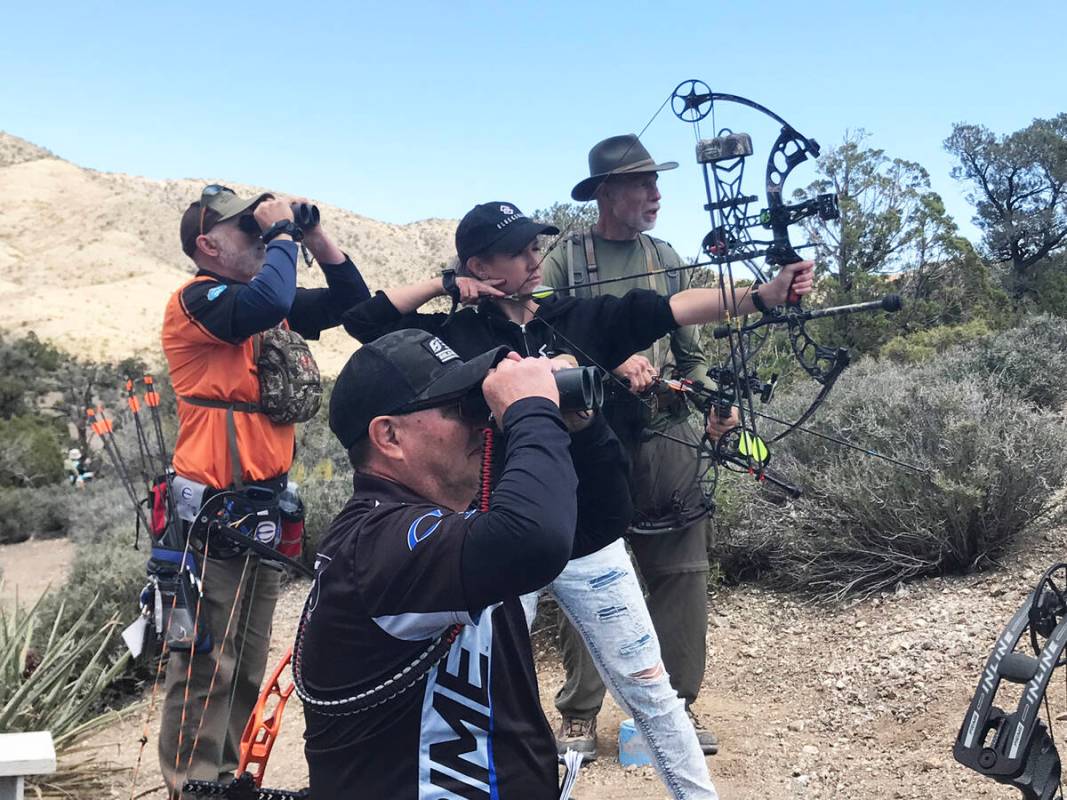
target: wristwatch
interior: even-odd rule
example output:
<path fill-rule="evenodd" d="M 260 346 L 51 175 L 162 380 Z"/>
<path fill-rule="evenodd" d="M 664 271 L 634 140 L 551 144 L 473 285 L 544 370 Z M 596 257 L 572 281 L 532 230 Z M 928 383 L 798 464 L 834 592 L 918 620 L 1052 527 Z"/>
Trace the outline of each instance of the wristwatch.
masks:
<path fill-rule="evenodd" d="M 452 268 L 447 268 L 442 271 L 442 285 L 445 292 L 448 296 L 457 301 L 460 299 L 460 291 L 456 281 L 456 271 Z"/>
<path fill-rule="evenodd" d="M 268 243 L 280 235 L 289 235 L 295 243 L 303 240 L 303 230 L 292 220 L 279 220 L 271 225 L 262 235 L 262 239 L 264 243 Z"/>
<path fill-rule="evenodd" d="M 449 322 L 457 310 L 461 297 L 461 292 L 456 280 L 456 272 L 454 268 L 445 268 L 442 272 L 442 286 L 447 296 L 451 297 L 452 303 L 448 316 Z"/>

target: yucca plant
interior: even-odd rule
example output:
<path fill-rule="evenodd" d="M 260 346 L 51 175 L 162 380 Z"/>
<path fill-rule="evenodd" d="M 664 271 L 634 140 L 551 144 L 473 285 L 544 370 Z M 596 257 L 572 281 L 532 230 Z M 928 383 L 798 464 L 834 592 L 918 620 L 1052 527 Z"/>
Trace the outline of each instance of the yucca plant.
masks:
<path fill-rule="evenodd" d="M 62 605 L 48 631 L 37 631 L 41 599 L 26 610 L 17 600 L 10 611 L 0 606 L 0 732 L 49 731 L 56 746 L 58 769 L 54 775 L 31 777 L 28 786 L 38 797 L 81 797 L 102 796 L 114 777 L 115 767 L 99 763 L 85 742 L 92 733 L 116 721 L 134 709 L 105 710 L 103 699 L 110 685 L 125 668 L 130 655 L 113 656 L 119 622 L 115 618 L 98 628 L 89 623 L 95 599 L 70 621 Z"/>

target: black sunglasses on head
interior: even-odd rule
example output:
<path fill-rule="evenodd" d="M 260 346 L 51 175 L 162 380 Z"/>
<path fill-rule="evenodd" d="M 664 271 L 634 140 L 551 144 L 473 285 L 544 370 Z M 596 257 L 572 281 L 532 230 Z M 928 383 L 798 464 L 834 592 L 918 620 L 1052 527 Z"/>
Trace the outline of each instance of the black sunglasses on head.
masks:
<path fill-rule="evenodd" d="M 235 194 L 231 188 L 218 184 L 211 184 L 204 187 L 201 194 L 200 201 L 200 210 L 201 208 L 199 231 L 200 235 L 204 235 L 207 231 L 205 229 L 205 215 L 210 205 L 218 196 L 224 192 Z"/>

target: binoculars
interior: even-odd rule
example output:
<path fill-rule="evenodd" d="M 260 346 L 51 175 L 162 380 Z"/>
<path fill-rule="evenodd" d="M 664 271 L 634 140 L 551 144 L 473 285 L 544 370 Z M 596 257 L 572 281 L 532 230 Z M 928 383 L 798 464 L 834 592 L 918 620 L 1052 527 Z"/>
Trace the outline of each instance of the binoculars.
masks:
<path fill-rule="evenodd" d="M 596 367 L 586 366 L 557 371 L 554 375 L 560 398 L 560 411 L 595 411 L 602 407 L 604 400 L 604 389 L 602 371 Z"/>
<path fill-rule="evenodd" d="M 320 212 L 316 205 L 305 203 L 292 203 L 291 207 L 296 225 L 305 232 L 317 226 L 320 221 Z M 238 227 L 247 234 L 254 237 L 260 236 L 262 232 L 258 223 L 250 212 L 242 215 L 238 221 Z"/>
<path fill-rule="evenodd" d="M 560 412 L 579 411 L 595 411 L 602 407 L 604 400 L 603 373 L 599 368 L 588 366 L 561 370 L 553 373 L 560 398 Z M 469 421 L 484 422 L 488 420 L 491 412 L 479 388 L 468 393 L 460 402 L 460 410 L 463 417 Z"/>
<path fill-rule="evenodd" d="M 320 212 L 316 205 L 305 203 L 293 203 L 291 206 L 293 212 L 295 224 L 303 230 L 306 231 L 318 225 L 320 221 Z"/>

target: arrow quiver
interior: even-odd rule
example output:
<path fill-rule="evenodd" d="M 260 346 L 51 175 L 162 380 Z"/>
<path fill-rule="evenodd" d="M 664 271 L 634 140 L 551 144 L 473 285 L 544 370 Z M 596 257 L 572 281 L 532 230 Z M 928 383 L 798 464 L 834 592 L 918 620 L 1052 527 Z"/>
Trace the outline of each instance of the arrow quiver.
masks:
<path fill-rule="evenodd" d="M 153 631 L 171 650 L 188 651 L 195 646 L 197 653 L 212 650 L 211 634 L 196 623 L 195 609 L 202 593 L 201 571 L 194 553 L 170 550 L 154 546 L 146 567 L 149 581 L 142 590 L 140 598 L 141 613 L 152 622 Z"/>

